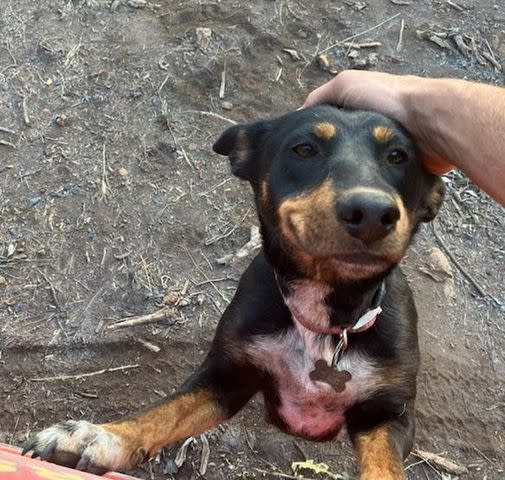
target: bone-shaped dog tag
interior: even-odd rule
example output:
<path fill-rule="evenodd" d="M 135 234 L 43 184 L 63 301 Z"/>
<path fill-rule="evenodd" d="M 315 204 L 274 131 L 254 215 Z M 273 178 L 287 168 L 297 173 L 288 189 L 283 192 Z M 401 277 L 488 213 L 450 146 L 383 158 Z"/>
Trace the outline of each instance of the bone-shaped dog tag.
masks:
<path fill-rule="evenodd" d="M 350 381 L 352 377 L 348 371 L 340 371 L 335 367 L 329 366 L 326 361 L 320 359 L 315 362 L 315 369 L 309 373 L 309 378 L 313 381 L 321 381 L 329 384 L 335 391 L 339 393 L 344 391 L 346 386 L 346 382 Z"/>

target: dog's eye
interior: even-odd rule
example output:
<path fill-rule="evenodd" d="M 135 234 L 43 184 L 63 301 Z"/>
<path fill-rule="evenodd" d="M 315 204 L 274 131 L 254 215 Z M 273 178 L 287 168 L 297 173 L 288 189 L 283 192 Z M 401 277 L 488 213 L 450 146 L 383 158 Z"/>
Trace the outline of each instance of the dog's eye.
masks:
<path fill-rule="evenodd" d="M 388 163 L 393 164 L 399 164 L 404 163 L 407 159 L 408 157 L 406 152 L 402 150 L 398 149 L 397 149 L 390 151 L 387 156 L 387 159 Z"/>
<path fill-rule="evenodd" d="M 299 156 L 303 158 L 309 158 L 315 156 L 317 152 L 316 148 L 312 145 L 308 143 L 305 143 L 294 146 L 292 150 Z"/>

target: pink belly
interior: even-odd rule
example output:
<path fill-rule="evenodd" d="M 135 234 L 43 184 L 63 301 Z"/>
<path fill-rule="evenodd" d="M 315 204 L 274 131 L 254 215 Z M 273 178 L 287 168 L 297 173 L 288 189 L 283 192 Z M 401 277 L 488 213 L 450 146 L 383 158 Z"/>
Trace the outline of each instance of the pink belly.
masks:
<path fill-rule="evenodd" d="M 283 397 L 281 406 L 279 410 L 279 414 L 286 424 L 289 431 L 293 434 L 312 439 L 323 438 L 332 435 L 336 435 L 341 428 L 345 420 L 342 409 L 334 402 L 323 399 L 318 399 L 317 396 L 310 400 L 301 401 Z"/>

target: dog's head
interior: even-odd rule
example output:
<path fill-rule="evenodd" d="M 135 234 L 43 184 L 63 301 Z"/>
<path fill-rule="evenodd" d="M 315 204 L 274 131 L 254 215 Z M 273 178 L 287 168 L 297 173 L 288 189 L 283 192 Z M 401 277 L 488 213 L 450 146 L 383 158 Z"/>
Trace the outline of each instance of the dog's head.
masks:
<path fill-rule="evenodd" d="M 358 111 L 350 112 L 327 106 L 316 106 L 274 119 L 228 128 L 214 145 L 214 151 L 229 157 L 233 174 L 250 182 L 254 190 L 266 251 L 287 252 L 290 259 L 305 276 L 329 282 L 365 280 L 383 275 L 401 260 L 419 223 L 433 220 L 442 202 L 444 191 L 441 179 L 423 170 L 413 141 L 399 124 L 377 113 Z M 275 262 L 275 254 L 268 257 Z"/>

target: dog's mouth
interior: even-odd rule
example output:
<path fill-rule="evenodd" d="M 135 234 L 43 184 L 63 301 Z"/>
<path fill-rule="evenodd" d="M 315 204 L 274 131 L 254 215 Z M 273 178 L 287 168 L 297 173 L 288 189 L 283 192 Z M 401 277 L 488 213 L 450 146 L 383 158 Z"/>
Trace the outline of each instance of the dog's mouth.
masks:
<path fill-rule="evenodd" d="M 336 254 L 323 259 L 336 269 L 352 269 L 358 271 L 367 271 L 374 272 L 383 270 L 389 267 L 391 262 L 382 256 L 366 252 L 354 252 L 350 253 Z"/>
<path fill-rule="evenodd" d="M 381 256 L 365 252 L 355 252 L 333 255 L 320 260 L 325 266 L 322 268 L 328 272 L 333 272 L 342 278 L 350 280 L 357 280 L 376 276 L 391 268 L 391 261 Z"/>
<path fill-rule="evenodd" d="M 282 231 L 284 240 L 289 246 L 294 258 L 303 268 L 308 275 L 323 281 L 349 280 L 354 281 L 374 277 L 382 274 L 398 263 L 404 252 L 404 242 L 399 242 L 395 233 L 369 246 L 345 233 L 331 216 L 320 215 L 319 218 L 325 220 L 321 223 L 305 221 L 304 216 L 289 212 L 285 217 L 284 227 Z"/>
<path fill-rule="evenodd" d="M 309 242 L 301 238 L 296 229 L 292 228 L 287 239 L 291 247 L 295 257 L 317 276 L 322 280 L 326 279 L 330 280 L 337 279 L 357 280 L 376 276 L 388 270 L 397 262 L 385 253 L 363 250 L 347 244 L 347 239 L 340 239 L 338 234 L 332 237 L 332 242 L 321 242 L 320 238 Z"/>

